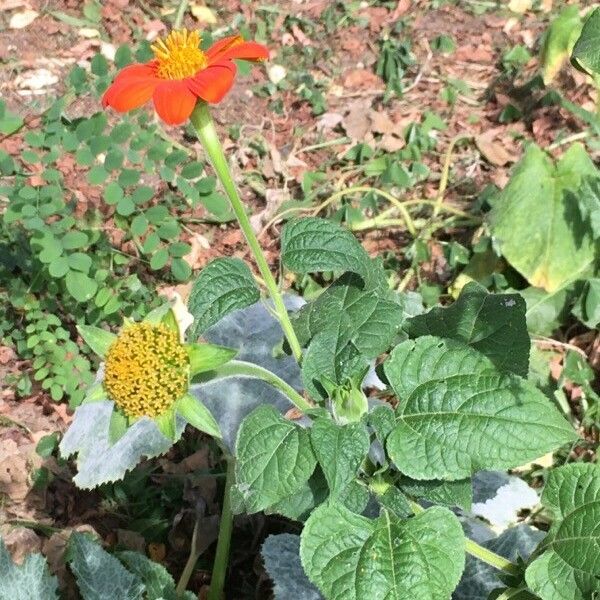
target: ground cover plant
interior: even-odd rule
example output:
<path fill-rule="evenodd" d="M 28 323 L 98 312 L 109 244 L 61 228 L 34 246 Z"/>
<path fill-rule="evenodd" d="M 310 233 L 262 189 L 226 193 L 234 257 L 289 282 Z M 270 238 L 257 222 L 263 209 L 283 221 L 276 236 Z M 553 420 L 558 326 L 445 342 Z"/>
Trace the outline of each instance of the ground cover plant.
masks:
<path fill-rule="evenodd" d="M 600 176 L 598 169 L 600 8 L 548 2 L 400 2 L 280 4 L 179 2 L 171 6 L 113 0 L 106 4 L 10 7 L 6 30 L 21 32 L 35 25 L 77 31 L 83 40 L 57 94 L 36 93 L 52 73 L 18 74 L 16 94 L 46 100 L 29 114 L 8 100 L 0 105 L 2 184 L 0 222 L 1 371 L 0 442 L 0 599 L 79 597 L 86 599 L 250 598 L 352 600 L 371 598 L 585 600 L 600 596 L 600 471 L 596 457 L 599 433 L 597 384 Z M 344 76 L 341 92 L 329 68 L 344 51 L 362 60 Z M 489 58 L 498 51 L 483 86 L 461 66 Z M 287 125 L 282 134 L 264 138 L 258 113 Z M 498 46 L 481 22 L 507 36 L 516 28 L 519 42 Z M 245 122 L 237 117 L 255 103 L 261 107 Z M 406 98 L 420 88 L 420 108 Z M 459 55 L 448 74 L 441 65 Z"/>

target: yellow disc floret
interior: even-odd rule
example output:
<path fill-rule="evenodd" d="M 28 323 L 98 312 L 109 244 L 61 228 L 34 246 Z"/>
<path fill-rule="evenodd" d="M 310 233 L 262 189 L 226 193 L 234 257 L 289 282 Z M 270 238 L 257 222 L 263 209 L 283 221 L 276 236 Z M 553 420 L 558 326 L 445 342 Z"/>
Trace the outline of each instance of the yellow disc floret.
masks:
<path fill-rule="evenodd" d="M 151 46 L 157 61 L 157 74 L 159 78 L 175 80 L 193 76 L 207 65 L 208 61 L 206 56 L 199 47 L 201 39 L 197 31 L 189 32 L 185 29 L 172 31 L 164 40 L 160 39 Z"/>
<path fill-rule="evenodd" d="M 126 327 L 109 348 L 106 358 L 104 384 L 110 398 L 130 417 L 139 417 L 144 416 L 155 417 L 169 409 L 175 401 L 187 391 L 190 363 L 186 350 L 179 340 L 178 334 L 162 324 L 137 323 Z"/>

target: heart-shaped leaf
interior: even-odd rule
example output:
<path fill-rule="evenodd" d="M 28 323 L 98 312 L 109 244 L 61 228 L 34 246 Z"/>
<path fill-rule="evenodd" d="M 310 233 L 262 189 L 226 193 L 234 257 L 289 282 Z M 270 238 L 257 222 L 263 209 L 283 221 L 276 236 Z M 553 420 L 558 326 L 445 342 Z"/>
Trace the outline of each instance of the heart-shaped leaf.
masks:
<path fill-rule="evenodd" d="M 283 418 L 273 406 L 263 405 L 254 410 L 241 424 L 236 445 L 236 493 L 242 501 L 247 512 L 253 513 L 264 509 L 300 490 L 313 473 L 316 463 L 307 430 Z"/>
<path fill-rule="evenodd" d="M 447 600 L 458 583 L 465 564 L 465 539 L 459 521 L 450 510 L 440 507 L 431 508 L 416 516 L 406 520 L 398 520 L 385 511 L 376 521 L 357 515 L 337 503 L 324 505 L 315 510 L 306 523 L 301 538 L 301 560 L 309 579 L 317 585 L 327 600 L 407 600 Z"/>
<path fill-rule="evenodd" d="M 530 588 L 544 600 L 586 600 L 600 594 L 600 531 L 598 525 L 600 521 L 600 467 L 593 464 L 576 463 L 562 467 L 550 472 L 546 486 L 542 495 L 542 503 L 554 514 L 555 520 L 541 548 L 546 551 L 528 567 L 526 573 L 526 581 Z"/>
<path fill-rule="evenodd" d="M 385 374 L 400 401 L 396 414 L 398 424 L 387 440 L 388 453 L 401 472 L 415 479 L 463 479 L 482 469 L 502 469 L 514 467 L 539 457 L 577 438 L 570 425 L 542 393 L 529 383 L 514 375 L 499 373 L 489 359 L 466 344 L 446 339 L 425 336 L 413 341 L 407 341 L 396 347 L 384 365 Z"/>

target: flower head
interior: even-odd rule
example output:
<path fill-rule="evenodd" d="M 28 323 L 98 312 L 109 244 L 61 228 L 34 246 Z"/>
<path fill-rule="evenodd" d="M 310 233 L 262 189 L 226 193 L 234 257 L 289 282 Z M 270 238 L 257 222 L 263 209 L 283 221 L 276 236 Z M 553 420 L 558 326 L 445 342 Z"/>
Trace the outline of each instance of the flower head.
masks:
<path fill-rule="evenodd" d="M 165 412 L 187 391 L 190 367 L 190 360 L 185 348 L 179 341 L 177 333 L 163 324 L 135 323 L 124 328 L 109 348 L 106 356 L 104 384 L 109 397 L 128 417 L 157 416 Z"/>
<path fill-rule="evenodd" d="M 164 40 L 160 39 L 152 47 L 155 58 L 148 63 L 130 65 L 121 70 L 103 96 L 102 103 L 105 108 L 109 106 L 120 112 L 125 112 L 139 107 L 151 99 L 160 118 L 168 124 L 181 124 L 189 118 L 198 100 L 214 103 L 220 102 L 231 88 L 236 74 L 235 58 L 257 62 L 266 59 L 270 56 L 266 47 L 254 42 L 245 42 L 239 35 L 227 37 L 215 43 L 206 52 L 200 49 L 200 36 L 198 32 L 189 32 L 185 29 L 172 31 Z"/>
<path fill-rule="evenodd" d="M 113 402 L 114 418 L 111 422 L 111 439 L 117 440 L 129 425 L 142 418 L 151 418 L 164 435 L 173 440 L 177 437 L 176 417 L 180 416 L 195 427 L 214 436 L 220 437 L 219 427 L 208 409 L 188 391 L 194 376 L 212 371 L 233 359 L 237 351 L 231 349 L 206 343 L 185 343 L 184 334 L 187 323 L 178 320 L 175 310 L 167 305 L 151 312 L 142 323 L 127 322 L 117 335 L 96 327 L 84 325 L 77 327 L 81 337 L 104 361 L 103 375 L 101 369 L 99 380 L 88 391 L 84 403 L 109 400 Z"/>

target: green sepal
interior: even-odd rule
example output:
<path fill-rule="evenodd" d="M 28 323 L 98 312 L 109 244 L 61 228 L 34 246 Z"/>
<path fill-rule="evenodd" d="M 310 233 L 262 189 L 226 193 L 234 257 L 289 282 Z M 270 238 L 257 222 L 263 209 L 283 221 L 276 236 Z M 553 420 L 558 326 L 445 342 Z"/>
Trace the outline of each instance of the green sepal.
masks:
<path fill-rule="evenodd" d="M 165 314 L 161 320 L 161 324 L 165 325 L 167 328 L 181 336 L 181 332 L 178 321 L 172 308 L 170 308 Z"/>
<path fill-rule="evenodd" d="M 102 382 L 98 382 L 91 385 L 87 390 L 84 398 L 81 404 L 88 404 L 88 403 L 104 401 L 108 399 L 107 393 Z"/>
<path fill-rule="evenodd" d="M 164 436 L 171 440 L 175 441 L 176 435 L 176 415 L 175 408 L 171 407 L 167 412 L 161 414 L 154 418 L 154 420 L 158 428 Z"/>
<path fill-rule="evenodd" d="M 112 413 L 110 421 L 109 430 L 109 440 L 111 444 L 115 444 L 125 433 L 128 427 L 128 419 L 124 413 L 120 410 L 115 407 Z"/>
<path fill-rule="evenodd" d="M 118 337 L 114 334 L 98 327 L 86 325 L 78 325 L 77 329 L 80 335 L 87 345 L 91 348 L 94 353 L 103 358 L 105 357 L 108 350 L 113 343 Z"/>
<path fill-rule="evenodd" d="M 169 304 L 166 303 L 151 310 L 144 318 L 141 322 L 152 324 L 152 325 L 167 324 L 164 320 L 169 312 L 173 312 Z M 179 331 L 178 326 L 175 331 Z"/>
<path fill-rule="evenodd" d="M 362 373 L 355 378 L 349 379 L 342 385 L 338 385 L 333 382 L 326 376 L 320 381 L 329 396 L 334 417 L 339 424 L 345 424 L 360 421 L 363 416 L 368 412 L 368 400 L 361 388 L 361 383 L 365 373 Z"/>
<path fill-rule="evenodd" d="M 187 393 L 176 402 L 175 407 L 176 412 L 180 414 L 188 423 L 197 429 L 221 440 L 222 436 L 219 426 L 212 414 L 196 397 Z"/>
<path fill-rule="evenodd" d="M 211 371 L 228 362 L 234 358 L 237 354 L 237 350 L 221 346 L 205 343 L 200 344 L 187 344 L 186 347 L 190 361 L 190 377 L 201 373 Z"/>

